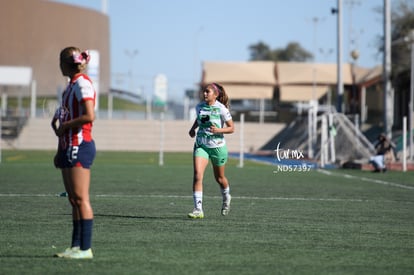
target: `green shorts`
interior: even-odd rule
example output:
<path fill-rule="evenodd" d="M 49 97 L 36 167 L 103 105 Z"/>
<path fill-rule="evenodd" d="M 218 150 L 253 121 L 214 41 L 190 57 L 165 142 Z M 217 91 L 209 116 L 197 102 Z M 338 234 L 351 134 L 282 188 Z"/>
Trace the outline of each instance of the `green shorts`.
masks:
<path fill-rule="evenodd" d="M 194 147 L 193 157 L 202 157 L 208 159 L 210 159 L 213 165 L 218 166 L 222 166 L 226 164 L 228 157 L 228 153 L 227 146 L 225 146 L 214 148 L 208 148 L 204 146 L 196 145 Z"/>

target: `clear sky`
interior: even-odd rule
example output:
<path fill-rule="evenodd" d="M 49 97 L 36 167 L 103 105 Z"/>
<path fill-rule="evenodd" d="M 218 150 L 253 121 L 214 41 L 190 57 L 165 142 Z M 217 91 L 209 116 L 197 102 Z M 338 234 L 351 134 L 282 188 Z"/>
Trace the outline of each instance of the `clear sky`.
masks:
<path fill-rule="evenodd" d="M 331 8 L 336 8 L 337 0 L 153 0 L 106 0 L 110 21 L 111 87 L 128 89 L 131 81 L 126 76 L 131 69 L 134 77 L 132 85 L 135 93 L 141 91 L 143 95 L 152 95 L 154 77 L 158 74 L 164 74 L 168 80 L 168 98 L 176 101 L 183 99 L 184 89 L 194 88 L 194 83 L 201 80 L 202 61 L 247 61 L 250 57 L 249 46 L 261 41 L 273 48 L 283 48 L 290 42 L 297 42 L 316 57 L 316 62 L 336 62 L 337 16 L 331 14 Z M 372 67 L 382 63 L 382 57 L 378 53 L 377 38 L 383 34 L 382 11 L 383 0 L 343 0 L 343 61 L 348 63 L 351 50 L 357 48 L 360 54 L 358 65 L 365 67 Z M 53 0 L 101 11 L 102 0 Z"/>

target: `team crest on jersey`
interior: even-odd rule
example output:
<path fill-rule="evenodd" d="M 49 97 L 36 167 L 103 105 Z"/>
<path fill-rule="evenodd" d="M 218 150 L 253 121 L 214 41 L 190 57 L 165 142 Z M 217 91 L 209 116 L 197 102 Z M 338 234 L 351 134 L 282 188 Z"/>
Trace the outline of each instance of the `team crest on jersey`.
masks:
<path fill-rule="evenodd" d="M 211 110 L 211 114 L 214 115 L 218 115 L 220 113 L 220 109 L 216 108 L 214 108 Z"/>

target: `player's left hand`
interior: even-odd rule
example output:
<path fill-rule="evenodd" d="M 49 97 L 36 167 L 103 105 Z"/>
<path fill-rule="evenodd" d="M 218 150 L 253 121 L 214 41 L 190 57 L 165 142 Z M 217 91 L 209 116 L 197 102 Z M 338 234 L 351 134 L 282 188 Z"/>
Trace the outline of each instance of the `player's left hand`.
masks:
<path fill-rule="evenodd" d="M 64 134 L 65 130 L 62 124 L 55 130 L 55 132 L 56 136 L 60 137 L 61 136 Z"/>

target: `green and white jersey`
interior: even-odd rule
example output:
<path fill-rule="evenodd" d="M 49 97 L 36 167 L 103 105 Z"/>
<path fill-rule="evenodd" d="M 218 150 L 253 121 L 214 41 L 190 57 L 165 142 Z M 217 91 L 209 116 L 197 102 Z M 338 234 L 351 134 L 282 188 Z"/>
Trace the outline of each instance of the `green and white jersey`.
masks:
<path fill-rule="evenodd" d="M 226 121 L 233 120 L 229 110 L 221 103 L 217 100 L 213 105 L 209 105 L 205 102 L 201 102 L 196 106 L 197 120 L 198 126 L 199 128 L 197 132 L 196 141 L 197 145 L 203 145 L 208 148 L 214 148 L 221 147 L 225 145 L 225 140 L 223 134 L 213 134 L 210 130 L 210 126 L 214 125 L 218 128 L 223 128 Z"/>

